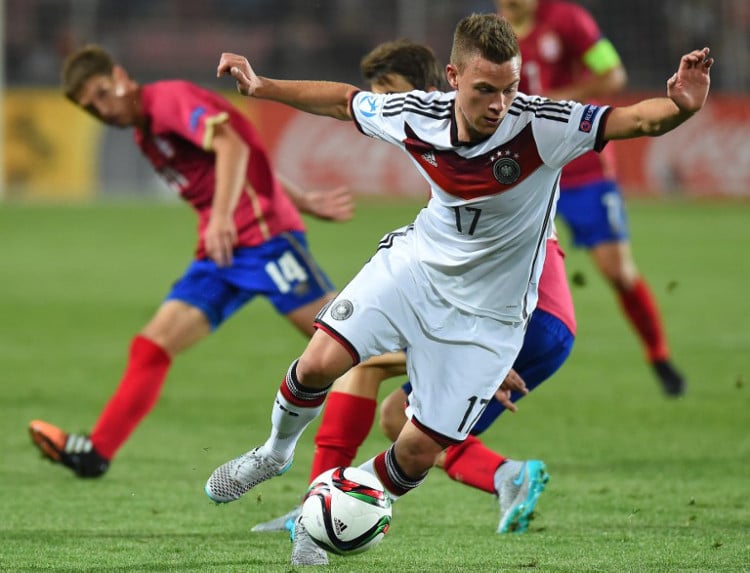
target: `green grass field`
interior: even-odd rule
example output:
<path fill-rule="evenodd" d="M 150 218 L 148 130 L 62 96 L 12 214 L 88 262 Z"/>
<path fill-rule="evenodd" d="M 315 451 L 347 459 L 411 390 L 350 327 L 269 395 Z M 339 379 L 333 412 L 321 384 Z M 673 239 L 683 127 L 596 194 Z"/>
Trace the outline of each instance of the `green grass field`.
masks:
<path fill-rule="evenodd" d="M 288 364 L 303 349 L 305 340 L 275 315 L 266 301 L 254 301 L 208 340 L 177 359 L 156 409 L 136 431 L 104 478 L 86 482 L 40 458 L 25 431 L 30 419 L 43 418 L 70 430 L 88 430 L 119 379 L 130 338 L 142 326 L 192 255 L 194 218 L 184 206 L 142 203 L 63 207 L 7 205 L 0 207 L 0 362 L 2 366 L 0 571 L 289 571 L 290 542 L 283 534 L 250 534 L 250 526 L 291 509 L 306 485 L 316 424 L 303 435 L 292 471 L 263 485 L 237 503 L 219 507 L 209 502 L 201 490 L 216 465 L 266 439 L 273 395 Z M 572 356 L 562 370 L 484 435 L 489 445 L 511 457 L 545 459 L 552 477 L 527 535 L 496 536 L 497 507 L 494 498 L 456 483 L 434 470 L 423 486 L 396 504 L 391 532 L 377 549 L 359 556 L 331 559 L 330 571 L 375 572 L 728 572 L 750 571 L 750 301 L 749 291 L 750 203 L 632 202 L 630 208 L 635 256 L 661 304 L 675 359 L 689 377 L 689 394 L 677 401 L 664 398 L 611 294 L 583 253 L 568 248 L 568 272 L 585 276 L 585 286 L 573 288 L 580 330 Z M 311 247 L 337 284 L 342 285 L 369 257 L 382 234 L 411 220 L 419 205 L 411 203 L 374 204 L 362 201 L 355 222 L 340 225 L 310 222 Z M 374 430 L 357 458 L 362 461 L 384 448 L 385 440 Z"/>

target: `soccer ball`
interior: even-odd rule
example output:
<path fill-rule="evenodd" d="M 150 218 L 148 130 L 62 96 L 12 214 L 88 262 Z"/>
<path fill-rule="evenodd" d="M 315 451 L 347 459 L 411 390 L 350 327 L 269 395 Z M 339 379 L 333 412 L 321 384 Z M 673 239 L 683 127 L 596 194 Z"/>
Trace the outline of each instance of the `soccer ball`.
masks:
<path fill-rule="evenodd" d="M 377 477 L 361 469 L 354 467 L 337 467 L 323 473 L 312 482 L 304 498 L 301 513 L 301 523 L 315 543 L 327 551 L 341 555 L 349 555 L 363 552 L 379 544 L 390 527 L 392 513 L 390 497 Z"/>

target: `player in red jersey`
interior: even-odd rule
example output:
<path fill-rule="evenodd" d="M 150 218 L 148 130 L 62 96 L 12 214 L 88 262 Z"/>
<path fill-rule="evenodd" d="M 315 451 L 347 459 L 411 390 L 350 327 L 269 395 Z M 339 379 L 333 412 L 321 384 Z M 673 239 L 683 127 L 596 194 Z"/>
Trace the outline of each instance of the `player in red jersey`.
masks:
<path fill-rule="evenodd" d="M 68 56 L 63 69 L 63 90 L 72 102 L 106 124 L 123 128 L 133 127 L 137 145 L 169 186 L 197 212 L 199 233 L 195 258 L 145 327 L 133 338 L 125 371 L 117 389 L 98 418 L 91 435 L 67 433 L 46 422 L 34 420 L 29 427 L 33 441 L 48 458 L 69 468 L 79 477 L 98 477 L 106 472 L 113 457 L 157 401 L 173 358 L 205 337 L 256 295 L 264 296 L 303 334 L 311 336 L 315 314 L 334 296 L 333 287 L 308 250 L 304 227 L 297 208 L 324 219 L 345 220 L 352 216 L 352 198 L 348 189 L 305 193 L 288 182 L 283 185 L 274 174 L 266 150 L 254 127 L 237 109 L 220 96 L 191 83 L 177 80 L 140 85 L 102 48 L 89 45 Z"/>
<path fill-rule="evenodd" d="M 558 213 L 570 227 L 575 245 L 588 249 L 597 267 L 615 291 L 623 311 L 645 347 L 646 356 L 667 395 L 678 396 L 684 393 L 686 384 L 683 375 L 673 366 L 662 321 L 655 298 L 636 266 L 631 251 L 626 213 L 623 198 L 615 178 L 612 147 L 600 153 L 587 153 L 563 168 Z M 602 34 L 593 17 L 582 7 L 572 2 L 553 0 L 495 0 L 499 12 L 508 19 L 518 37 L 522 56 L 522 77 L 519 91 L 538 94 L 557 100 L 595 101 L 620 91 L 626 83 L 626 73 L 614 47 Z"/>
<path fill-rule="evenodd" d="M 518 461 L 507 458 L 487 448 L 478 437 L 508 408 L 515 410 L 514 402 L 523 397 L 523 393 L 514 392 L 510 398 L 499 389 L 464 442 L 447 448 L 435 462 L 453 479 L 497 496 L 500 507 L 499 533 L 524 532 L 548 478 L 544 463 L 539 460 Z M 331 388 L 314 441 L 315 453 L 309 477 L 310 484 L 322 472 L 334 467 L 351 465 L 374 422 L 380 383 L 394 375 L 406 373 L 405 357 L 402 352 L 399 358 L 391 357 L 387 369 L 379 363 L 386 358 L 372 360 L 340 377 Z M 576 326 L 573 303 L 564 268 L 564 254 L 554 236 L 547 241 L 547 253 L 539 285 L 539 299 L 528 325 L 521 351 L 514 364 L 513 375 L 521 376 L 529 392 L 552 376 L 568 357 L 573 345 Z M 379 45 L 362 59 L 360 71 L 374 93 L 390 93 L 446 89 L 443 70 L 432 50 L 422 45 L 400 40 Z M 390 392 L 381 405 L 381 429 L 394 441 L 406 421 L 404 404 L 411 387 L 408 383 Z M 255 526 L 251 531 L 266 532 L 290 530 L 302 507 L 298 506 L 285 515 Z M 298 560 L 310 552 L 295 541 L 294 552 Z M 513 486 L 512 481 L 520 472 L 525 476 L 520 485 Z"/>

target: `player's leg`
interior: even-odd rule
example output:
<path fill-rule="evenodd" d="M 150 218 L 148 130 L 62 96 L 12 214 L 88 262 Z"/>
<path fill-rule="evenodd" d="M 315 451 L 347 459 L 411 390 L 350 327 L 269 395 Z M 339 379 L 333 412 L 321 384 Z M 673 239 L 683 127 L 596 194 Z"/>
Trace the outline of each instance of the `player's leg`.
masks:
<path fill-rule="evenodd" d="M 272 412 L 272 432 L 265 444 L 221 466 L 213 472 L 206 485 L 206 494 L 216 502 L 228 502 L 237 499 L 258 483 L 282 472 L 291 461 L 295 445 L 304 429 L 320 411 L 331 384 L 347 370 L 364 359 L 402 348 L 404 344 L 395 331 L 384 309 L 404 307 L 399 291 L 392 286 L 398 280 L 390 274 L 382 259 L 388 255 L 379 252 L 370 261 L 335 299 L 316 318 L 317 330 L 300 358 L 291 365 L 277 393 Z"/>
<path fill-rule="evenodd" d="M 685 383 L 683 376 L 675 369 L 670 360 L 670 354 L 662 320 L 655 297 L 646 281 L 638 272 L 634 263 L 629 241 L 599 243 L 590 250 L 591 255 L 601 273 L 608 281 L 616 293 L 622 310 L 641 340 L 645 350 L 647 359 L 652 366 L 666 394 L 674 396 L 684 393 Z"/>
<path fill-rule="evenodd" d="M 404 427 L 398 439 L 384 452 L 362 464 L 358 467 L 378 476 L 393 501 L 420 485 L 434 461 L 436 455 L 445 447 L 445 443 L 438 443 L 429 432 L 408 422 Z M 292 534 L 293 543 L 291 561 L 291 565 L 324 565 L 328 563 L 327 555 L 312 541 L 299 516 L 294 523 Z"/>
<path fill-rule="evenodd" d="M 295 446 L 303 431 L 322 409 L 329 387 L 335 379 L 352 366 L 354 359 L 347 349 L 325 332 L 318 330 L 312 337 L 301 357 L 292 363 L 282 381 L 273 404 L 271 417 L 272 427 L 270 435 L 264 444 L 218 467 L 207 480 L 205 490 L 208 497 L 219 504 L 237 500 L 256 485 L 286 471 L 291 465 Z"/>
<path fill-rule="evenodd" d="M 98 418 L 91 435 L 92 444 L 103 456 L 112 459 L 142 420 L 155 406 L 166 378 L 172 358 L 176 356 L 210 334 L 211 326 L 207 317 L 202 310 L 179 300 L 168 300 L 162 304 L 153 318 L 133 341 L 125 371 L 117 388 Z"/>
<path fill-rule="evenodd" d="M 649 362 L 652 366 L 665 392 L 669 395 L 681 395 L 685 389 L 685 379 L 672 365 L 662 320 L 656 301 L 648 285 L 637 269 L 630 249 L 627 216 L 623 199 L 617 185 L 612 181 L 605 180 L 573 189 L 562 190 L 558 204 L 558 211 L 570 227 L 575 245 L 588 249 L 599 271 L 607 280 L 616 294 L 625 315 L 643 344 Z"/>
<path fill-rule="evenodd" d="M 524 334 L 523 326 L 512 326 L 477 317 L 468 317 L 452 310 L 439 308 L 431 309 L 431 320 L 435 323 L 450 324 L 462 331 L 482 332 L 478 339 L 496 341 L 491 348 L 452 343 L 444 332 L 440 340 L 420 340 L 420 344 L 411 346 L 407 354 L 411 384 L 407 414 L 412 424 L 406 424 L 399 434 L 396 443 L 403 438 L 405 429 L 413 424 L 446 447 L 463 442 L 492 399 L 501 380 L 510 369 L 512 362 L 518 355 Z M 392 406 L 384 406 L 381 412 L 387 415 L 390 408 L 395 414 L 400 397 L 398 393 L 392 393 L 388 401 Z M 415 470 L 399 457 L 397 459 L 405 471 L 416 477 Z M 436 463 L 433 457 L 430 466 Z M 403 420 L 403 412 L 398 415 Z"/>
<path fill-rule="evenodd" d="M 370 359 L 354 367 L 334 382 L 322 415 L 321 423 L 314 439 L 315 452 L 310 473 L 310 481 L 324 471 L 334 467 L 351 465 L 359 448 L 369 433 L 375 418 L 377 406 L 377 395 L 382 381 L 392 377 L 405 374 L 405 357 L 403 353 L 393 353 Z"/>
<path fill-rule="evenodd" d="M 497 533 L 521 533 L 527 530 L 537 503 L 549 479 L 545 464 L 539 460 L 513 460 L 490 450 L 481 441 L 474 443 L 468 440 L 463 450 L 447 451 L 443 469 L 452 477 L 457 473 L 465 483 L 497 495 L 500 512 Z M 555 316 L 537 308 L 532 316 L 521 351 L 514 364 L 514 369 L 525 380 L 529 393 L 547 380 L 560 368 L 570 354 L 575 337 L 567 326 Z M 472 434 L 479 435 L 493 423 L 505 410 L 504 405 L 494 398 L 473 429 Z M 514 392 L 510 397 L 515 403 L 524 396 Z"/>
<path fill-rule="evenodd" d="M 309 483 L 325 471 L 334 467 L 351 465 L 359 448 L 367 437 L 374 421 L 377 404 L 377 395 L 381 382 L 392 377 L 405 374 L 405 355 L 400 352 L 375 357 L 355 366 L 335 381 L 330 390 L 314 440 L 315 450 L 309 478 Z M 302 507 L 298 505 L 283 515 L 256 525 L 250 531 L 257 532 L 271 532 L 292 530 L 295 521 Z"/>
<path fill-rule="evenodd" d="M 513 367 L 525 382 L 529 393 L 554 375 L 564 363 L 571 353 L 575 337 L 566 325 L 562 321 L 552 314 L 540 309 L 536 309 L 533 314 L 524 337 L 523 345 Z M 506 411 L 505 407 L 497 398 L 493 398 L 473 428 L 471 434 L 479 435 L 492 425 L 498 417 Z M 511 401 L 515 403 L 521 400 L 526 394 L 511 392 Z"/>
<path fill-rule="evenodd" d="M 513 327 L 493 320 L 461 312 L 413 281 L 399 281 L 397 266 L 400 258 L 388 258 L 391 265 L 377 267 L 372 280 L 365 283 L 369 288 L 386 288 L 370 298 L 374 315 L 384 322 L 383 331 L 392 330 L 391 321 L 398 318 L 398 334 L 391 342 L 407 348 L 407 370 L 413 385 L 411 418 L 390 448 L 359 466 L 376 475 L 394 500 L 414 489 L 421 483 L 439 452 L 450 444 L 462 441 L 496 389 L 500 378 L 508 371 L 520 348 L 523 336 L 523 326 Z M 499 340 L 493 348 L 465 343 L 466 331 L 474 333 L 478 340 Z M 373 337 L 359 328 L 347 330 L 361 341 Z M 383 275 L 389 277 L 400 286 L 396 289 L 389 284 L 383 285 Z M 295 525 L 295 534 L 303 527 L 299 518 Z M 375 336 L 383 346 L 387 335 Z M 371 347 L 366 341 L 356 347 Z M 293 555 L 298 554 L 296 540 Z M 359 307 L 355 299 L 351 308 Z"/>
<path fill-rule="evenodd" d="M 334 383 L 324 411 L 320 427 L 315 438 L 316 448 L 311 473 L 311 481 L 324 471 L 333 467 L 350 465 L 359 447 L 368 433 L 374 419 L 377 393 L 382 380 L 404 373 L 404 353 L 394 353 L 378 357 L 374 357 L 348 371 Z M 327 565 L 328 559 L 327 554 L 313 542 L 300 520 L 301 505 L 281 517 L 255 526 L 251 531 L 270 531 L 289 530 L 293 542 L 291 560 L 291 565 Z"/>
<path fill-rule="evenodd" d="M 257 294 L 266 294 L 278 310 L 305 334 L 311 335 L 314 315 L 332 298 L 333 287 L 307 250 L 304 233 L 289 233 L 274 238 L 257 247 L 236 249 L 232 267 L 219 269 L 211 259 L 194 261 L 180 280 L 176 282 L 160 309 L 132 343 L 127 367 L 116 392 L 105 407 L 90 437 L 83 435 L 69 435 L 46 422 L 32 421 L 30 428 L 32 438 L 47 456 L 56 461 L 61 461 L 83 476 L 101 475 L 107 468 L 110 461 L 138 424 L 155 405 L 173 357 L 187 349 L 207 335 Z"/>
<path fill-rule="evenodd" d="M 90 436 L 83 434 L 69 434 L 51 424 L 38 420 L 32 421 L 29 428 L 32 439 L 47 457 L 68 467 L 81 477 L 99 477 L 108 470 L 110 462 L 137 426 L 156 404 L 171 364 L 172 358 L 193 345 L 211 332 L 212 324 L 217 327 L 222 319 L 218 317 L 217 311 L 224 302 L 234 296 L 211 274 L 198 278 L 205 273 L 193 263 L 184 276 L 175 285 L 154 316 L 131 342 L 127 364 L 116 391 L 104 407 Z M 220 294 L 213 302 L 205 300 L 204 293 L 207 281 L 214 285 L 213 292 Z"/>
<path fill-rule="evenodd" d="M 405 411 L 407 396 L 411 390 L 411 386 L 407 381 L 405 384 L 392 390 L 380 404 L 379 412 L 380 416 L 379 423 L 380 428 L 384 435 L 391 441 L 395 441 L 408 418 L 407 417 Z"/>
<path fill-rule="evenodd" d="M 494 397 L 473 428 L 472 434 L 463 442 L 449 447 L 437 457 L 435 465 L 441 468 L 454 480 L 498 496 L 501 508 L 501 517 L 498 532 L 523 531 L 528 525 L 528 519 L 548 480 L 544 464 L 535 459 L 524 462 L 510 460 L 488 448 L 476 436 L 489 427 L 506 408 Z M 537 309 L 533 315 L 526 332 L 522 348 L 513 366 L 526 382 L 527 388 L 531 391 L 554 374 L 569 356 L 575 338 L 563 322 L 553 315 Z M 412 387 L 407 383 L 390 393 L 381 405 L 381 428 L 388 437 L 394 436 L 406 420 L 404 403 Z M 524 480 L 514 487 L 512 483 L 523 467 L 525 473 Z M 519 400 L 524 394 L 512 393 L 513 402 Z M 522 504 L 523 512 L 516 511 Z M 526 488 L 521 491 L 525 480 Z"/>

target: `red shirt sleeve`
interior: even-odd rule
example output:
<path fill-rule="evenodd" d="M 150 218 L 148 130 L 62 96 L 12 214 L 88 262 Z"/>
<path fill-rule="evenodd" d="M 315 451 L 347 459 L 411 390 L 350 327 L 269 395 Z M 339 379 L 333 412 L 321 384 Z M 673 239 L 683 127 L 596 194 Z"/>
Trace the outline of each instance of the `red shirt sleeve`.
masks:
<path fill-rule="evenodd" d="M 158 89 L 150 94 L 151 116 L 152 123 L 150 127 L 151 132 L 155 135 L 172 133 L 180 136 L 200 148 L 205 149 L 210 142 L 213 127 L 216 123 L 227 120 L 227 111 L 216 103 L 220 100 L 205 93 L 204 89 L 188 82 L 176 81 L 153 84 Z"/>

